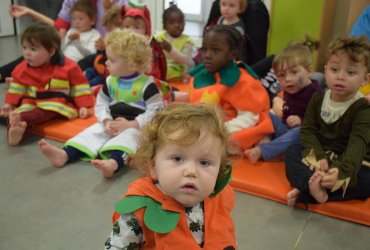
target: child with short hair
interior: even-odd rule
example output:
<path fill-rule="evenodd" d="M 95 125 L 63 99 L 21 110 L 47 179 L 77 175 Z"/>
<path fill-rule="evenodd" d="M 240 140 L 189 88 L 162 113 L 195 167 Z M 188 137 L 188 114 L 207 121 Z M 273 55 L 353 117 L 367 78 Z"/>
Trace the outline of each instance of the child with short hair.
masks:
<path fill-rule="evenodd" d="M 135 249 L 147 248 L 156 249 L 173 249 L 174 245 L 178 249 L 236 249 L 235 231 L 231 213 L 234 206 L 234 192 L 228 184 L 231 173 L 231 165 L 228 160 L 226 151 L 227 143 L 227 131 L 222 120 L 221 114 L 214 108 L 208 105 L 172 104 L 162 111 L 157 113 L 143 131 L 139 147 L 133 159 L 133 166 L 144 172 L 146 176 L 137 180 L 130 184 L 125 197 L 116 204 L 113 219 L 113 230 L 105 243 L 105 249 L 127 249 L 131 247 Z"/>
<path fill-rule="evenodd" d="M 184 17 L 184 13 L 177 7 L 178 6 L 171 1 L 170 7 L 164 10 L 162 17 L 164 30 L 154 36 L 160 44 L 164 51 L 166 57 L 167 63 L 167 73 L 166 77 L 167 81 L 177 81 L 182 80 L 182 75 L 195 65 L 195 64 L 192 58 L 197 54 L 197 50 L 194 42 L 192 38 L 187 35 L 183 34 L 185 23 Z"/>
<path fill-rule="evenodd" d="M 286 152 L 286 174 L 289 181 L 294 187 L 287 195 L 288 206 L 294 206 L 296 202 L 313 203 L 324 203 L 328 201 L 355 199 L 365 199 L 370 197 L 370 105 L 358 90 L 360 86 L 366 84 L 370 78 L 370 43 L 365 37 L 355 38 L 338 38 L 333 41 L 328 47 L 327 60 L 325 67 L 325 77 L 328 88 L 324 93 L 314 93 L 306 112 L 304 121 L 301 130 L 301 145 L 291 145 Z"/>
<path fill-rule="evenodd" d="M 28 128 L 59 118 L 70 119 L 77 117 L 86 118 L 88 115 L 88 108 L 94 106 L 94 98 L 91 92 L 90 87 L 83 73 L 76 63 L 61 54 L 60 45 L 60 38 L 56 30 L 52 27 L 45 24 L 36 23 L 28 27 L 21 35 L 21 43 L 23 47 L 23 55 L 25 59 L 16 67 L 12 73 L 12 79 L 5 98 L 5 103 L 2 107 L 1 111 L 1 115 L 9 118 L 8 143 L 14 146 L 19 144 Z"/>
<path fill-rule="evenodd" d="M 58 148 L 42 140 L 38 143 L 40 150 L 51 162 L 56 167 L 62 167 L 67 163 L 81 159 L 90 160 L 92 164 L 102 171 L 103 177 L 111 177 L 123 167 L 128 154 L 134 153 L 137 147 L 137 139 L 140 134 L 140 129 L 150 120 L 154 113 L 163 108 L 163 97 L 155 85 L 153 77 L 143 74 L 151 68 L 151 49 L 147 38 L 128 30 L 115 29 L 105 37 L 107 58 L 107 65 L 110 75 L 97 97 L 95 112 L 98 122 L 67 141 L 63 149 Z M 98 157 L 103 159 L 96 159 Z"/>
<path fill-rule="evenodd" d="M 95 5 L 89 0 L 78 0 L 73 7 L 71 11 L 71 28 L 65 34 L 65 30 L 61 30 L 60 34 L 62 38 L 62 49 L 64 54 L 68 57 L 77 62 L 82 59 L 89 55 L 96 53 L 95 43 L 100 37 L 100 33 L 94 28 L 96 20 L 96 14 L 97 10 Z"/>
<path fill-rule="evenodd" d="M 202 56 L 203 62 L 188 72 L 194 77 L 191 81 L 189 94 L 190 102 L 195 103 L 204 102 L 219 105 L 227 113 L 226 122 L 226 126 L 230 134 L 230 143 L 235 144 L 233 148 L 238 154 L 246 149 L 251 147 L 274 131 L 269 114 L 270 107 L 268 94 L 255 74 L 248 66 L 242 63 L 238 64 L 234 61 L 238 52 L 241 39 L 240 33 L 230 26 L 222 25 L 215 25 L 207 31 L 203 39 L 202 49 Z"/>
<path fill-rule="evenodd" d="M 271 160 L 283 154 L 288 146 L 300 142 L 300 127 L 303 122 L 306 109 L 312 95 L 316 92 L 321 90 L 320 86 L 317 81 L 310 79 L 313 70 L 312 63 L 312 55 L 311 48 L 315 43 L 308 36 L 304 42 L 296 41 L 292 42 L 285 48 L 276 55 L 273 61 L 272 66 L 275 72 L 284 92 L 284 103 L 282 109 L 282 119 L 277 114 L 271 113 L 270 114 L 274 127 L 275 132 L 272 136 L 272 140 L 258 145 L 250 149 L 245 150 L 244 153 L 251 163 L 255 163 L 261 158 L 265 161 Z"/>

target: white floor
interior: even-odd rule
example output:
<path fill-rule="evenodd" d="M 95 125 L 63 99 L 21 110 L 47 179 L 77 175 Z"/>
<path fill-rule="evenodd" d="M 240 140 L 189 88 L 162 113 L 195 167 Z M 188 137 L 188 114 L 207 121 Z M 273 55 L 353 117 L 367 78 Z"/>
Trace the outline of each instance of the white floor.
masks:
<path fill-rule="evenodd" d="M 52 250 L 103 249 L 105 240 L 111 229 L 111 216 L 115 204 L 119 198 L 127 189 L 127 184 L 139 176 L 137 172 L 130 170 L 125 171 L 110 180 L 103 179 L 99 172 L 88 163 L 80 162 L 58 169 L 51 167 L 47 160 L 38 152 L 36 143 L 40 138 L 36 136 L 28 136 L 22 145 L 15 147 L 8 146 L 6 142 L 6 126 L 2 124 L 0 130 L 0 249 L 35 250 Z M 272 250 L 285 250 L 289 249 L 312 250 L 342 250 L 361 250 L 370 249 L 370 227 L 329 217 L 299 209 L 292 209 L 283 204 L 250 195 L 243 193 L 236 192 L 236 202 L 233 214 L 235 220 L 238 248 L 242 250 Z M 0 66 L 20 55 L 20 47 L 15 37 L 0 38 Z M 6 88 L 4 84 L 0 84 L 0 103 L 3 103 Z M 60 146 L 63 144 L 51 141 Z"/>

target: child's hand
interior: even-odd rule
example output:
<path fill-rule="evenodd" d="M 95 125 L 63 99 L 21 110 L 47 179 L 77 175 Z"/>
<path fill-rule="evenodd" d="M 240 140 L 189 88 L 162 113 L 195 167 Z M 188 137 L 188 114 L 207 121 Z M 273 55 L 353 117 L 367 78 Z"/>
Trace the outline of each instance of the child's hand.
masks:
<path fill-rule="evenodd" d="M 9 113 L 14 110 L 14 106 L 10 104 L 6 103 L 1 107 L 0 115 L 4 117 L 8 117 Z"/>
<path fill-rule="evenodd" d="M 101 51 L 105 50 L 105 43 L 102 37 L 100 37 L 100 38 L 96 40 L 95 44 L 95 48 L 98 50 L 102 50 Z"/>
<path fill-rule="evenodd" d="M 287 125 L 292 128 L 292 127 L 296 127 L 301 125 L 301 120 L 299 116 L 291 115 L 292 116 L 288 116 L 288 118 L 286 120 Z"/>
<path fill-rule="evenodd" d="M 113 121 L 109 119 L 105 119 L 103 123 L 104 123 L 105 131 L 108 135 L 113 136 L 114 132 L 112 128 L 111 129 L 111 124 Z"/>
<path fill-rule="evenodd" d="M 274 112 L 278 117 L 282 117 L 282 113 L 284 101 L 281 97 L 277 96 L 276 95 L 273 99 L 273 104 L 272 109 Z"/>
<path fill-rule="evenodd" d="M 165 40 L 161 42 L 160 43 L 160 47 L 161 45 L 162 49 L 168 52 L 170 52 L 172 49 L 172 45 Z"/>
<path fill-rule="evenodd" d="M 134 120 L 130 121 L 122 117 L 119 117 L 110 123 L 110 126 L 113 131 L 113 136 L 115 136 L 127 129 L 130 128 L 139 128 L 139 126 L 136 120 Z"/>
<path fill-rule="evenodd" d="M 370 93 L 369 93 L 365 96 L 364 97 L 368 102 L 370 105 Z"/>
<path fill-rule="evenodd" d="M 89 112 L 88 108 L 85 107 L 81 107 L 79 110 L 79 116 L 81 119 L 85 119 L 89 117 Z"/>
<path fill-rule="evenodd" d="M 77 32 L 71 32 L 73 33 L 69 34 L 68 39 L 72 41 L 78 40 L 80 38 L 80 34 Z"/>
<path fill-rule="evenodd" d="M 339 172 L 338 168 L 331 168 L 325 173 L 327 174 L 323 176 L 321 182 L 321 186 L 325 188 L 332 189 L 337 181 L 338 180 L 338 176 Z"/>
<path fill-rule="evenodd" d="M 19 5 L 10 5 L 9 10 L 9 14 L 14 18 L 21 18 L 19 17 L 30 15 L 31 9 L 25 6 Z"/>

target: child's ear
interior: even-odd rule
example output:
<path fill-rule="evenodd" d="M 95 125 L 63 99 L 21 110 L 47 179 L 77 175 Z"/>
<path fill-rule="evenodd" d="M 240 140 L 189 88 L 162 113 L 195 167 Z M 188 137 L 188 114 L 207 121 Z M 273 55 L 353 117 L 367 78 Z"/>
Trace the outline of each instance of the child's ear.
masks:
<path fill-rule="evenodd" d="M 50 49 L 49 53 L 52 58 L 54 56 L 56 52 L 56 48 L 51 48 L 53 49 Z"/>
<path fill-rule="evenodd" d="M 364 86 L 368 83 L 370 83 L 370 72 L 369 72 L 365 74 L 365 79 L 363 83 L 362 82 L 361 86 Z"/>
<path fill-rule="evenodd" d="M 158 180 L 157 175 L 155 169 L 154 162 L 152 165 L 151 163 L 150 170 L 150 175 L 153 180 Z"/>
<path fill-rule="evenodd" d="M 238 50 L 232 50 L 231 55 L 232 59 L 236 60 L 235 59 L 237 58 L 238 54 Z"/>
<path fill-rule="evenodd" d="M 311 64 L 310 66 L 306 68 L 307 72 L 310 78 L 312 76 L 313 72 L 314 72 L 313 67 Z"/>

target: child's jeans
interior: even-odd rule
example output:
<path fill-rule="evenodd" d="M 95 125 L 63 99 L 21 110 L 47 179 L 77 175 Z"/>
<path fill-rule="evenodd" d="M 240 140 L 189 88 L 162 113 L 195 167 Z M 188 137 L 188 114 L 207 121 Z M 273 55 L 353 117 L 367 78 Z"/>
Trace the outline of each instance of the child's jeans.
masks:
<path fill-rule="evenodd" d="M 271 113 L 270 112 L 270 117 L 272 121 L 275 130 L 272 141 L 265 143 L 259 145 L 263 159 L 263 160 L 267 161 L 272 159 L 276 157 L 285 152 L 288 146 L 295 144 L 300 142 L 300 127 L 289 128 L 286 124 L 282 123 L 281 119 L 277 116 Z"/>

